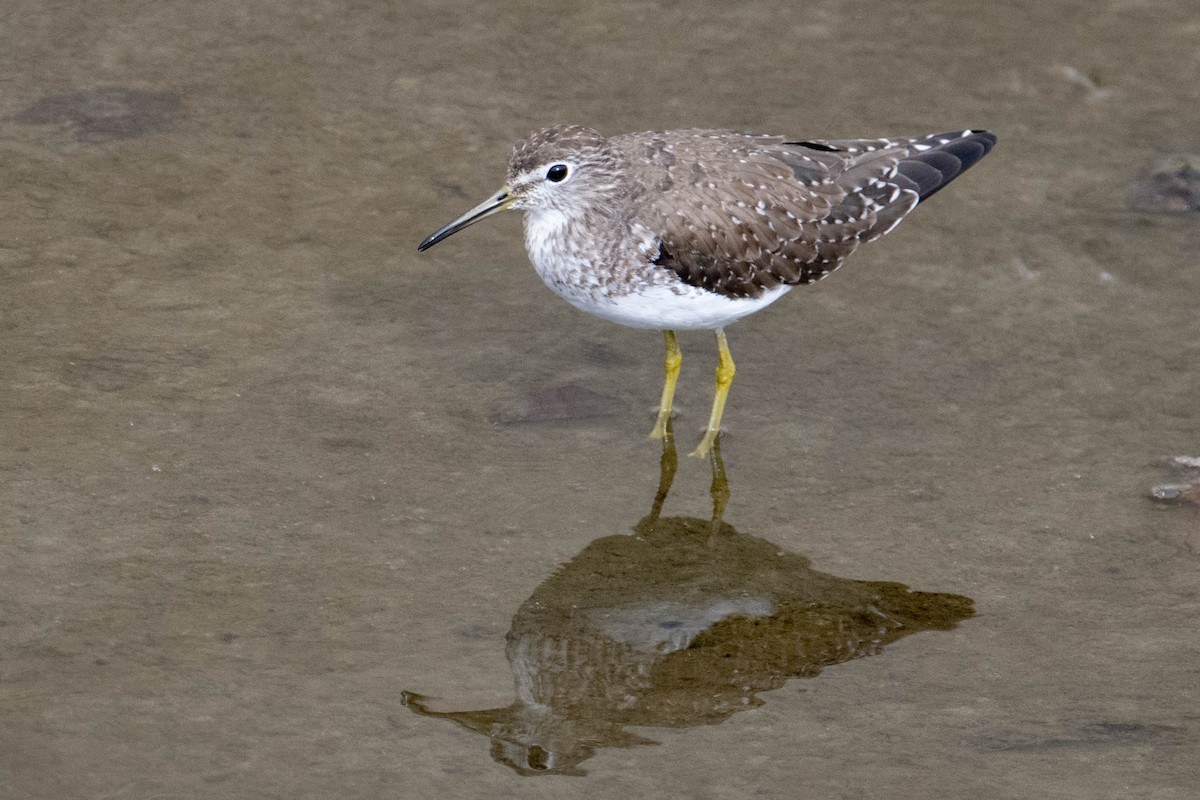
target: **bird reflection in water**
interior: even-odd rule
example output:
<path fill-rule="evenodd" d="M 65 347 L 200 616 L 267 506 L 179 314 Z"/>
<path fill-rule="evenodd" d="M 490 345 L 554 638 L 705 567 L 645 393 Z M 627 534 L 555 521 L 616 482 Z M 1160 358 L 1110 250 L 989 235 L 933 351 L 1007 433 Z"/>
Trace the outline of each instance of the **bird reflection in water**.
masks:
<path fill-rule="evenodd" d="M 490 739 L 492 758 L 522 774 L 586 774 L 579 766 L 601 748 L 656 744 L 628 727 L 682 728 L 719 723 L 734 713 L 762 704 L 760 693 L 776 689 L 792 678 L 812 678 L 825 667 L 880 652 L 883 646 L 921 630 L 948 630 L 973 613 L 970 597 L 914 591 L 899 583 L 845 579 L 815 571 L 805 557 L 782 551 L 769 541 L 741 533 L 722 519 L 730 492 L 718 442 L 711 452 L 713 514 L 710 519 L 660 516 L 678 464 L 673 439 L 668 425 L 658 490 L 650 513 L 634 527 L 633 534 L 599 538 L 540 585 L 514 615 L 505 651 L 515 677 L 516 699 L 506 707 L 471 711 L 436 711 L 422 695 L 405 691 L 402 702 L 419 715 L 449 719 Z"/>

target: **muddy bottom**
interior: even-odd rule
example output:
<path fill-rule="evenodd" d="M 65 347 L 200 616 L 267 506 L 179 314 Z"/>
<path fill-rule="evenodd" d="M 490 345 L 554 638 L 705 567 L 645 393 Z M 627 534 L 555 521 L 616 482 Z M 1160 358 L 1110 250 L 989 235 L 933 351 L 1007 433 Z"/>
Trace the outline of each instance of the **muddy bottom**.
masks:
<path fill-rule="evenodd" d="M 17 1 L 0 40 L 6 81 L 0 111 L 0 798 L 77 798 L 792 797 L 1191 798 L 1200 779 L 1200 518 L 1189 459 L 1200 457 L 1199 221 L 1193 201 L 1200 66 L 1191 4 L 923 3 L 521 5 L 280 3 L 94 3 L 79 11 Z M 517 214 L 486 221 L 418 256 L 418 241 L 500 187 L 509 145 L 532 129 L 562 121 L 618 131 L 705 126 L 837 139 L 987 127 L 1001 137 L 993 153 L 827 280 L 799 290 L 727 331 L 738 369 L 726 413 L 721 480 L 709 461 L 681 458 L 666 496 L 661 444 L 647 439 L 661 383 L 661 338 L 583 315 L 551 295 L 526 261 Z M 696 443 L 708 411 L 717 348 L 709 333 L 680 334 L 684 355 L 674 428 L 681 455 Z"/>

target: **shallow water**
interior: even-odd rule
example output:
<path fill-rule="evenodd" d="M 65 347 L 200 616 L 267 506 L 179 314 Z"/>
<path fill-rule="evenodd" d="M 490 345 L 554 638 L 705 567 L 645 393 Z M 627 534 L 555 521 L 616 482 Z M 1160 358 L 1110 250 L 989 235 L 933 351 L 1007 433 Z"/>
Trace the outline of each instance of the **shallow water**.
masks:
<path fill-rule="evenodd" d="M 1193 797 L 1200 774 L 1200 514 L 1193 503 L 1155 504 L 1150 487 L 1196 477 L 1162 459 L 1199 455 L 1200 217 L 1127 208 L 1144 167 L 1167 154 L 1200 153 L 1200 19 L 1186 2 L 1105 3 L 610 4 L 578 10 L 547 5 L 97 2 L 85 13 L 16 1 L 0 34 L 5 91 L 0 99 L 0 370 L 0 796 L 18 798 L 559 796 L 830 797 Z M 552 122 L 584 122 L 607 132 L 706 125 L 835 138 L 985 126 L 1001 134 L 995 152 L 828 280 L 793 294 L 728 331 L 738 367 L 721 444 L 731 492 L 723 520 L 748 541 L 831 581 L 889 582 L 973 600 L 974 616 L 873 648 L 874 656 L 772 673 L 736 713 L 729 694 L 697 725 L 633 715 L 623 732 L 658 745 L 594 746 L 580 777 L 525 776 L 493 759 L 494 743 L 458 724 L 413 713 L 413 691 L 437 711 L 508 708 L 534 661 L 506 656 L 506 635 L 529 624 L 528 601 L 645 518 L 660 482 L 660 445 L 645 439 L 661 378 L 660 338 L 576 313 L 544 288 L 523 256 L 517 218 L 489 220 L 418 257 L 416 242 L 497 188 L 511 141 Z M 673 601 L 632 587 L 628 605 L 602 597 L 600 630 L 634 650 L 695 643 L 692 630 L 753 642 L 742 628 L 783 607 L 756 584 Z M 689 448 L 706 415 L 716 348 L 707 334 L 685 334 L 677 436 Z M 711 512 L 709 465 L 683 458 L 663 518 L 705 521 Z"/>

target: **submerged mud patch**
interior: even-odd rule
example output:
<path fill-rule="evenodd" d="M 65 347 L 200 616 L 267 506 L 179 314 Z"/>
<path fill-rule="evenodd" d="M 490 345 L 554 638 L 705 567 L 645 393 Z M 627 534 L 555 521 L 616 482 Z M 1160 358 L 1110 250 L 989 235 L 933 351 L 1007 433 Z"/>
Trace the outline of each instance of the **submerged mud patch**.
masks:
<path fill-rule="evenodd" d="M 1132 210 L 1153 213 L 1175 214 L 1200 212 L 1200 155 L 1190 154 L 1176 154 L 1159 159 L 1147 166 L 1129 188 L 1127 198 L 1128 205 Z"/>
<path fill-rule="evenodd" d="M 10 119 L 17 123 L 27 125 L 55 125 L 74 134 L 79 142 L 96 143 L 137 138 L 149 134 L 168 130 L 181 115 L 182 104 L 180 95 L 173 92 L 153 92 L 122 88 L 100 88 L 71 93 L 44 96 Z"/>

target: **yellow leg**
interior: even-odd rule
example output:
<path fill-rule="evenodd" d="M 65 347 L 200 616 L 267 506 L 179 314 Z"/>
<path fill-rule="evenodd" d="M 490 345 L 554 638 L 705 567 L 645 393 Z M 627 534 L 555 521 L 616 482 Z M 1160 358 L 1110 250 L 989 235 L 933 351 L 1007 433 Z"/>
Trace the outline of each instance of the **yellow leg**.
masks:
<path fill-rule="evenodd" d="M 661 439 L 666 435 L 666 426 L 670 417 L 674 393 L 682 359 L 682 354 L 674 332 L 668 330 L 664 332 L 665 348 L 665 377 L 657 420 L 650 434 L 650 438 Z"/>
<path fill-rule="evenodd" d="M 716 389 L 707 429 L 700 443 L 690 455 L 694 457 L 702 457 L 707 454 L 719 434 L 720 424 L 729 389 L 735 373 L 735 366 L 727 344 L 726 337 L 723 330 L 718 330 L 717 335 L 719 358 L 716 374 Z"/>

